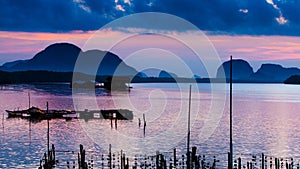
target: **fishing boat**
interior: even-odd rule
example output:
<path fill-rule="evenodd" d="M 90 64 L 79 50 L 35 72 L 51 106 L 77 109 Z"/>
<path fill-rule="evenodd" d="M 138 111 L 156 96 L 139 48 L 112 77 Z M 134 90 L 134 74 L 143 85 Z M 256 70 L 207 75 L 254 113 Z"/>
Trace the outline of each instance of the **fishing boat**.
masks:
<path fill-rule="evenodd" d="M 87 110 L 87 109 L 83 111 L 76 111 L 77 116 L 79 116 L 76 118 L 91 119 L 109 119 L 126 120 L 132 120 L 133 118 L 133 114 L 131 110 L 125 109 L 117 109 L 99 110 Z"/>
<path fill-rule="evenodd" d="M 132 86 L 130 86 L 130 79 L 129 77 L 121 76 L 116 76 L 112 77 L 107 77 L 106 80 L 102 80 L 102 82 L 90 81 L 75 81 L 70 83 L 70 88 L 77 89 L 92 89 L 101 88 L 105 89 L 109 91 L 130 91 L 131 88 L 132 90 Z"/>
<path fill-rule="evenodd" d="M 30 118 L 41 118 L 39 119 L 48 118 L 58 118 L 63 117 L 64 114 L 73 113 L 67 110 L 49 110 L 47 113 L 47 110 L 43 110 L 37 107 L 32 106 L 31 108 L 24 110 L 15 110 L 17 111 L 6 110 L 7 113 L 9 118 L 13 117 Z"/>
<path fill-rule="evenodd" d="M 97 110 L 87 110 L 87 109 L 83 111 L 67 110 L 43 110 L 37 107 L 31 107 L 31 108 L 24 110 L 14 110 L 16 111 L 6 110 L 7 114 L 8 112 L 8 117 L 10 118 L 41 119 L 39 120 L 48 119 L 52 119 L 59 118 L 68 120 L 71 119 L 83 119 L 87 120 L 92 119 L 107 119 L 128 120 L 132 120 L 133 118 L 133 113 L 131 110 L 125 109 L 119 109 Z"/>

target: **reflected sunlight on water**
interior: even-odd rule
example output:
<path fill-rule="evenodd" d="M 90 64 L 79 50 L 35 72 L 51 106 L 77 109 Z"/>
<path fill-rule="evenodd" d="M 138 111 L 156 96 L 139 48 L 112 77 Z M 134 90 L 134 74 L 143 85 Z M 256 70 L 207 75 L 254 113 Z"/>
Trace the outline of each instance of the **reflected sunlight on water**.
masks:
<path fill-rule="evenodd" d="M 78 150 L 79 144 L 83 144 L 86 149 L 107 152 L 108 144 L 112 143 L 114 150 L 118 152 L 120 147 L 131 152 L 143 154 L 144 148 L 155 153 L 156 150 L 167 150 L 177 147 L 179 152 L 184 150 L 186 143 L 185 133 L 186 129 L 185 120 L 177 121 L 180 110 L 186 111 L 188 103 L 188 91 L 180 92 L 174 84 L 133 84 L 133 90 L 128 94 L 117 93 L 112 96 L 101 89 L 96 92 L 98 107 L 102 109 L 117 108 L 127 108 L 125 105 L 113 99 L 121 100 L 129 97 L 134 110 L 134 119 L 130 121 L 118 121 L 118 130 L 110 129 L 110 120 L 74 120 L 68 121 L 55 119 L 50 121 L 50 143 L 55 144 L 57 150 Z M 233 125 L 234 154 L 256 153 L 262 153 L 286 157 L 300 155 L 300 138 L 299 134 L 300 126 L 300 103 L 300 86 L 277 84 L 234 84 Z M 29 124 L 29 121 L 21 119 L 8 119 L 5 110 L 24 109 L 28 108 L 28 92 L 30 92 L 32 105 L 45 109 L 48 101 L 50 109 L 74 109 L 72 93 L 67 84 L 56 84 L 52 85 L 9 85 L 1 87 L 0 97 L 1 103 L 0 107 L 1 117 L 0 144 L 0 168 L 29 168 L 36 167 L 46 147 L 47 122 L 43 121 Z M 191 145 L 198 145 L 200 153 L 221 154 L 226 154 L 229 149 L 229 123 L 228 102 L 225 108 L 224 113 L 216 129 L 208 140 L 199 143 L 198 135 L 207 118 L 211 103 L 210 84 L 198 84 L 200 95 L 193 93 L 192 110 L 199 109 L 199 113 L 194 116 L 194 124 L 191 130 Z M 143 133 L 143 129 L 138 127 L 138 118 L 142 118 L 142 114 L 146 114 L 147 125 L 145 138 Z M 87 95 L 84 106 L 79 109 L 89 108 L 90 99 Z M 170 135 L 164 137 L 166 130 L 173 128 L 181 130 L 170 131 Z M 162 113 L 160 107 L 165 107 Z M 159 138 L 155 136 L 162 134 Z"/>

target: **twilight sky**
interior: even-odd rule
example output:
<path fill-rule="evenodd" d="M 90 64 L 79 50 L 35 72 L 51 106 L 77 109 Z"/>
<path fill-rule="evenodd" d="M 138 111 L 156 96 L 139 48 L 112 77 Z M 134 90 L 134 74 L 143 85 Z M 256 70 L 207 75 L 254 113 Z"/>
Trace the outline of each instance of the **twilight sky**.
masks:
<path fill-rule="evenodd" d="M 256 71 L 262 63 L 279 63 L 286 67 L 300 67 L 300 10 L 298 9 L 300 5 L 300 1 L 296 0 L 180 0 L 61 0 L 57 1 L 49 0 L 0 0 L 0 64 L 10 61 L 21 59 L 27 59 L 31 58 L 38 52 L 50 44 L 57 42 L 70 42 L 82 47 L 90 36 L 97 30 L 111 21 L 127 15 L 142 12 L 162 12 L 175 15 L 184 19 L 190 22 L 206 33 L 209 39 L 215 47 L 222 60 L 227 60 L 231 54 L 235 58 L 241 58 L 249 61 Z M 120 32 L 109 30 L 103 33 L 103 43 L 109 39 L 127 32 Z M 122 52 L 115 52 L 122 58 Z M 128 48 L 133 47 L 128 44 Z"/>

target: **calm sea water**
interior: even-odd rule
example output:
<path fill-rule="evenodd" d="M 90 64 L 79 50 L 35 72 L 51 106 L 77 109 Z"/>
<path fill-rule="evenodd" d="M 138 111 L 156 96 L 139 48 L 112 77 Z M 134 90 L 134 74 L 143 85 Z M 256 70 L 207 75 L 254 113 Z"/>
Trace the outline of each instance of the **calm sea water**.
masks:
<path fill-rule="evenodd" d="M 79 144 L 83 144 L 88 151 L 107 152 L 109 144 L 112 144 L 113 151 L 120 151 L 121 149 L 129 154 L 154 154 L 158 150 L 162 152 L 172 151 L 175 146 L 179 152 L 184 152 L 186 145 L 187 121 L 189 98 L 189 84 L 134 84 L 130 93 L 122 92 L 111 93 L 98 89 L 94 92 L 84 90 L 72 92 L 67 84 L 54 84 L 48 85 L 40 84 L 38 85 L 9 85 L 1 87 L 0 98 L 1 102 L 0 107 L 1 122 L 0 139 L 0 168 L 35 168 L 39 165 L 39 161 L 47 148 L 47 121 L 31 122 L 26 120 L 13 118 L 8 119 L 5 110 L 22 109 L 28 109 L 28 93 L 30 93 L 31 105 L 46 109 L 46 102 L 49 102 L 50 109 L 74 109 L 78 110 L 93 109 L 125 108 L 133 110 L 134 116 L 133 121 L 119 121 L 117 127 L 111 128 L 110 120 L 75 120 L 67 121 L 60 119 L 50 121 L 50 143 L 55 144 L 57 151 L 68 150 L 78 151 Z M 264 153 L 270 155 L 284 157 L 300 157 L 300 86 L 279 84 L 234 84 L 233 101 L 233 138 L 235 155 Z M 191 146 L 197 146 L 199 153 L 224 157 L 229 150 L 229 104 L 228 86 L 219 86 L 215 89 L 208 84 L 199 84 L 192 87 L 191 116 Z M 142 127 L 138 127 L 138 118 L 142 120 L 145 113 L 147 123 L 145 133 Z"/>

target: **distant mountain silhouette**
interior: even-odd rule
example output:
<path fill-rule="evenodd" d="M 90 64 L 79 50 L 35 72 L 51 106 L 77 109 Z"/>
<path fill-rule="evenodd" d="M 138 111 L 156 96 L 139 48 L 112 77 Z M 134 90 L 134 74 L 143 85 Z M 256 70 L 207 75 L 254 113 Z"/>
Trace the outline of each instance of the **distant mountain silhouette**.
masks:
<path fill-rule="evenodd" d="M 238 60 L 232 60 L 233 64 L 232 66 L 233 68 L 233 79 L 236 80 L 248 80 L 253 73 L 253 69 L 248 62 L 241 59 L 236 59 Z M 230 61 L 226 61 L 218 68 L 216 77 L 219 78 L 230 78 Z"/>
<path fill-rule="evenodd" d="M 82 65 L 82 71 L 78 70 L 81 72 L 87 74 L 94 74 L 93 69 L 95 68 L 91 67 L 91 65 L 95 65 L 95 63 L 99 63 L 101 64 L 94 67 L 99 67 L 99 68 L 97 72 L 97 75 L 104 76 L 134 76 L 138 74 L 138 72 L 133 68 L 124 63 L 118 56 L 110 52 L 108 52 L 97 50 L 88 50 L 90 51 L 83 52 L 79 55 L 82 59 L 80 65 Z"/>
<path fill-rule="evenodd" d="M 197 79 L 201 79 L 201 76 L 197 75 L 193 75 L 193 77 L 191 78 Z"/>
<path fill-rule="evenodd" d="M 285 68 L 280 65 L 276 64 L 263 64 L 258 70 L 252 77 L 253 78 L 257 80 L 265 80 L 282 82 L 293 75 L 300 75 L 300 69 L 296 68 Z"/>
<path fill-rule="evenodd" d="M 10 68 L 18 64 L 23 63 L 25 63 L 29 60 L 18 60 L 16 61 L 8 62 L 4 64 L 3 63 L 3 67 L 8 68 Z"/>
<path fill-rule="evenodd" d="M 149 69 L 142 70 L 141 73 L 142 73 L 148 77 L 158 77 L 160 72 L 163 71 L 161 69 L 153 68 L 147 68 Z"/>
<path fill-rule="evenodd" d="M 147 77 L 163 78 L 175 78 L 178 76 L 174 73 L 168 72 L 165 70 L 154 68 L 149 68 L 147 69 L 146 69 L 141 72 L 140 72 L 142 76 Z"/>
<path fill-rule="evenodd" d="M 77 61 L 80 60 L 81 69 L 75 69 L 79 74 L 90 79 L 91 75 L 98 74 L 96 78 L 100 80 L 110 76 L 132 76 L 136 82 L 173 82 L 177 81 L 184 82 L 190 82 L 194 79 L 182 77 L 180 79 L 176 74 L 163 70 L 152 68 L 139 72 L 125 63 L 116 55 L 110 52 L 98 50 L 93 50 L 83 51 L 78 47 L 72 44 L 66 43 L 57 43 L 49 46 L 37 54 L 32 59 L 24 60 L 19 60 L 3 64 L 0 68 L 0 83 L 11 83 L 34 82 L 69 82 L 73 76 L 74 67 Z M 247 61 L 240 59 L 235 59 L 233 62 L 233 78 L 234 82 L 238 82 L 283 83 L 285 80 L 294 75 L 300 75 L 300 69 L 296 68 L 285 68 L 280 65 L 274 64 L 263 64 L 256 73 Z M 223 80 L 218 78 L 230 78 L 230 61 L 226 61 L 217 69 L 216 79 L 212 78 L 198 78 L 201 76 L 194 76 L 198 82 L 208 82 L 212 79 L 214 83 Z"/>
<path fill-rule="evenodd" d="M 282 83 L 288 78 L 294 75 L 300 75 L 300 69 L 296 68 L 285 68 L 280 65 L 276 64 L 264 64 L 256 71 L 258 72 L 253 72 L 253 69 L 247 61 L 239 59 L 235 60 L 233 60 L 233 80 L 236 82 L 271 82 Z M 225 78 L 225 76 L 228 80 L 230 77 L 230 61 L 226 61 L 219 67 L 217 73 L 216 77 L 219 78 Z M 222 73 L 222 70 L 224 70 L 224 73 Z"/>
<path fill-rule="evenodd" d="M 146 74 L 143 72 L 139 72 L 136 76 L 143 78 L 148 78 L 147 74 Z"/>
<path fill-rule="evenodd" d="M 300 84 L 300 75 L 294 75 L 290 77 L 283 82 L 286 84 Z"/>
<path fill-rule="evenodd" d="M 138 72 L 135 69 L 127 65 L 116 55 L 110 52 L 103 51 L 97 50 L 92 50 L 84 52 L 78 47 L 72 44 L 66 43 L 57 43 L 49 46 L 42 51 L 37 54 L 31 59 L 27 60 L 23 60 L 11 62 L 6 63 L 0 67 L 0 70 L 10 72 L 34 70 L 43 71 L 66 72 L 73 72 L 75 64 L 79 54 L 86 58 L 84 63 L 87 68 L 91 69 L 89 64 L 96 60 L 102 60 L 96 75 L 105 75 L 109 76 L 114 75 L 115 70 L 117 69 L 118 75 L 134 75 Z"/>
<path fill-rule="evenodd" d="M 159 73 L 158 77 L 161 78 L 177 78 L 177 75 L 173 73 L 171 73 L 163 70 Z"/>
<path fill-rule="evenodd" d="M 45 49 L 37 54 L 31 59 L 23 61 L 18 61 L 7 63 L 0 67 L 0 70 L 13 72 L 18 71 L 39 70 L 55 71 L 60 72 L 72 72 L 77 58 L 79 54 L 81 51 L 81 49 L 74 45 L 66 43 L 56 43 L 58 44 L 53 44 L 49 46 Z"/>

